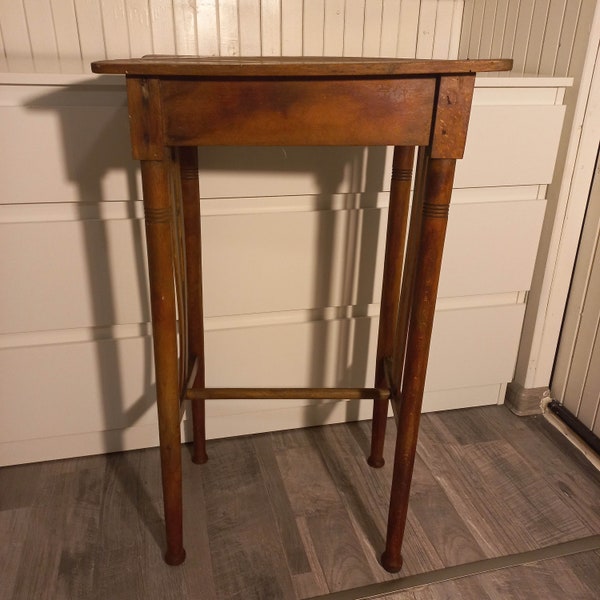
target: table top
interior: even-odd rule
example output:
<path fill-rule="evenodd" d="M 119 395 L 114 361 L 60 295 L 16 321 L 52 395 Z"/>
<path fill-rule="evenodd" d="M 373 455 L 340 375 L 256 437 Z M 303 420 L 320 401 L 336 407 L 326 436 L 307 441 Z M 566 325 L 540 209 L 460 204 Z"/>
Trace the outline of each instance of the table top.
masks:
<path fill-rule="evenodd" d="M 509 71 L 512 67 L 512 59 L 445 60 L 381 58 L 281 57 L 211 57 L 150 55 L 136 59 L 101 60 L 92 63 L 92 71 L 101 74 L 123 74 L 136 76 L 173 77 L 246 77 L 258 78 L 265 77 L 354 77 L 446 75 L 501 71 Z"/>

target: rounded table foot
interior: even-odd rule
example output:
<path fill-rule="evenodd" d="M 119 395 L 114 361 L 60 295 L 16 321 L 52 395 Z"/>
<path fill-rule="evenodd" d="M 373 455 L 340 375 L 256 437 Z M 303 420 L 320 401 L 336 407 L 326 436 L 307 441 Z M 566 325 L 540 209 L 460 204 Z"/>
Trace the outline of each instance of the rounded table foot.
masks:
<path fill-rule="evenodd" d="M 182 547 L 180 551 L 176 552 L 167 551 L 165 555 L 164 559 L 167 564 L 171 566 L 177 566 L 181 564 L 185 561 L 186 555 L 185 551 Z"/>
<path fill-rule="evenodd" d="M 385 570 L 391 573 L 396 573 L 400 571 L 403 564 L 403 560 L 401 554 L 397 557 L 390 557 L 386 550 L 381 557 L 381 564 Z"/>
<path fill-rule="evenodd" d="M 379 458 L 375 458 L 371 456 L 370 455 L 367 459 L 367 461 L 368 465 L 374 468 L 380 468 L 384 466 L 385 462 L 384 458 L 383 457 Z"/>
<path fill-rule="evenodd" d="M 208 455 L 204 452 L 194 452 L 192 456 L 192 462 L 196 464 L 203 464 L 207 462 L 208 460 Z"/>

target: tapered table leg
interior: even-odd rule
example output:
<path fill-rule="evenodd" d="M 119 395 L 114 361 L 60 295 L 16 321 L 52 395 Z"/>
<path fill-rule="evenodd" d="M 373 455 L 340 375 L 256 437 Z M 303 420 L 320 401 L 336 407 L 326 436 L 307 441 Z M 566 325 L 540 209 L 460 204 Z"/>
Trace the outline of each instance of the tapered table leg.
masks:
<path fill-rule="evenodd" d="M 179 156 L 184 218 L 187 292 L 187 320 L 190 361 L 189 368 L 196 362 L 197 369 L 193 385 L 197 389 L 205 387 L 204 321 L 203 315 L 202 272 L 200 205 L 197 147 L 182 147 L 178 149 Z M 193 431 L 193 462 L 200 464 L 207 462 L 205 424 L 205 400 L 201 399 L 191 400 Z"/>
<path fill-rule="evenodd" d="M 396 443 L 386 545 L 381 561 L 385 569 L 391 572 L 398 572 L 402 566 L 401 548 L 406 524 L 410 486 L 414 464 L 428 357 L 447 220 L 455 166 L 455 159 L 429 159 L 425 171 L 425 183 L 418 257 L 411 306 L 401 392 L 399 397 L 395 399 L 398 422 L 398 431 Z"/>
<path fill-rule="evenodd" d="M 414 155 L 414 147 L 394 147 L 386 241 L 385 255 L 376 362 L 375 387 L 381 389 L 390 385 L 386 380 L 385 361 L 392 357 L 394 337 L 398 315 L 400 286 L 404 253 L 407 220 Z M 383 451 L 388 409 L 388 400 L 374 400 L 372 428 L 371 451 L 367 463 L 373 467 L 380 467 L 384 465 Z"/>
<path fill-rule="evenodd" d="M 182 530 L 182 482 L 181 459 L 180 414 L 178 380 L 176 317 L 176 305 L 173 275 L 173 239 L 172 234 L 173 220 L 170 196 L 170 159 L 159 161 L 141 160 L 145 212 L 154 351 L 156 371 L 156 389 L 159 425 L 160 450 L 167 545 L 165 560 L 168 564 L 177 565 L 185 560 Z"/>

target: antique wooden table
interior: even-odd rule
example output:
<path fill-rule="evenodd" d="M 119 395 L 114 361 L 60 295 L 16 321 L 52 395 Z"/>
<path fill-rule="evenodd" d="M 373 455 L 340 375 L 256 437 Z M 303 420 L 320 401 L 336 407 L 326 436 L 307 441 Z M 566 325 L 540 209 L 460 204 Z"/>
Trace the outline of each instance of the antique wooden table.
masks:
<path fill-rule="evenodd" d="M 151 56 L 140 59 L 109 60 L 92 63 L 93 72 L 126 75 L 133 156 L 141 161 L 147 240 L 167 548 L 165 562 L 176 566 L 186 559 L 183 545 L 180 419 L 182 401 L 191 400 L 194 437 L 193 462 L 206 462 L 204 399 L 259 398 L 372 399 L 374 403 L 370 466 L 383 466 L 383 444 L 389 400 L 393 405 L 398 428 L 386 544 L 381 563 L 391 573 L 402 567 L 401 546 L 405 528 L 441 259 L 456 160 L 463 156 L 476 72 L 510 70 L 511 60 L 440 61 L 386 59 L 218 58 Z M 394 145 L 394 152 L 374 387 L 370 388 L 303 388 L 299 389 L 209 388 L 205 386 L 198 167 L 197 145 L 315 145 Z M 408 219 L 414 148 L 419 147 L 415 173 L 413 206 Z"/>

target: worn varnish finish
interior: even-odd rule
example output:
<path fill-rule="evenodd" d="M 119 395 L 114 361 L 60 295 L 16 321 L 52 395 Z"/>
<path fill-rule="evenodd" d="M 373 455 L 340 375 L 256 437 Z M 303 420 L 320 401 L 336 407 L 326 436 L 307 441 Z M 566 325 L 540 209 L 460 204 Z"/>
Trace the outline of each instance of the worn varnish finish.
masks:
<path fill-rule="evenodd" d="M 510 70 L 511 60 L 460 61 L 373 59 L 218 59 L 155 56 L 142 59 L 95 62 L 92 67 L 96 73 L 126 73 L 133 154 L 141 161 L 146 219 L 167 545 L 166 560 L 170 565 L 183 563 L 181 461 L 179 422 L 181 400 L 192 399 L 195 440 L 194 462 L 204 462 L 204 398 L 371 398 L 376 399 L 370 465 L 382 467 L 387 401 L 390 397 L 398 419 L 386 545 L 381 564 L 392 573 L 402 568 L 401 549 L 406 525 L 408 505 L 439 274 L 456 159 L 463 156 L 476 72 Z M 200 240 L 197 166 L 190 148 L 199 145 L 393 145 L 395 149 L 391 204 L 375 387 L 333 391 L 326 389 L 205 389 L 204 374 Z M 354 535 L 342 536 L 344 518 L 333 512 L 305 515 L 305 531 L 330 531 L 324 538 L 341 543 L 334 556 L 361 545 Z M 413 147 L 420 146 L 405 273 L 402 277 Z M 336 561 L 321 566 L 327 584 L 335 584 L 339 566 Z M 356 568 L 354 574 L 368 579 L 373 573 Z M 278 596 L 285 590 L 273 588 L 272 593 Z M 187 393 L 183 382 L 192 383 Z"/>
<path fill-rule="evenodd" d="M 393 444 L 386 444 L 387 465 L 372 470 L 362 458 L 369 444 L 370 424 L 362 422 L 207 442 L 211 458 L 198 477 L 197 467 L 188 459 L 182 464 L 185 504 L 184 522 L 189 560 L 176 570 L 165 565 L 158 550 L 164 543 L 161 502 L 160 452 L 156 449 L 0 468 L 0 600 L 84 598 L 122 600 L 224 600 L 229 598 L 293 600 L 396 579 L 377 566 L 377 553 L 383 548 L 392 471 Z M 518 418 L 503 407 L 485 407 L 423 415 L 409 507 L 403 576 L 539 548 L 600 533 L 600 473 L 541 417 Z M 520 598 L 568 598 L 595 599 L 600 585 L 600 556 L 597 551 L 520 566 L 403 592 L 389 598 L 458 598 L 465 600 Z M 393 442 L 393 427 L 388 428 L 388 442 Z"/>

